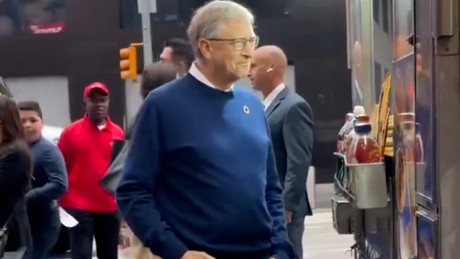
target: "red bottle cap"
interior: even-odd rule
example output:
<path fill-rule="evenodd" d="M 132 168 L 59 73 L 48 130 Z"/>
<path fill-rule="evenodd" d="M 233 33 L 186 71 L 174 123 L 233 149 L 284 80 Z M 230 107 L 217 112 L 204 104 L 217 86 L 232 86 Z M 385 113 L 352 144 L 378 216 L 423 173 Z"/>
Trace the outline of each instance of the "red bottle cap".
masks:
<path fill-rule="evenodd" d="M 369 122 L 370 119 L 368 115 L 362 114 L 364 115 L 358 115 L 357 118 L 357 123 L 360 122 Z"/>

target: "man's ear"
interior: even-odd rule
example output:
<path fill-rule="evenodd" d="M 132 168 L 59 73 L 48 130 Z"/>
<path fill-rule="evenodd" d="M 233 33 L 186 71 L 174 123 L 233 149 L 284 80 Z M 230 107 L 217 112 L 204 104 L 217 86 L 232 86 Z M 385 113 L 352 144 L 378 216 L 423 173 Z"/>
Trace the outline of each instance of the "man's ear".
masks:
<path fill-rule="evenodd" d="M 187 65 L 185 61 L 183 60 L 181 60 L 180 63 L 181 68 L 187 70 Z"/>
<path fill-rule="evenodd" d="M 209 41 L 204 40 L 200 40 L 198 43 L 199 50 L 200 50 L 203 57 L 207 59 L 211 59 L 212 46 L 211 45 L 209 42 Z"/>

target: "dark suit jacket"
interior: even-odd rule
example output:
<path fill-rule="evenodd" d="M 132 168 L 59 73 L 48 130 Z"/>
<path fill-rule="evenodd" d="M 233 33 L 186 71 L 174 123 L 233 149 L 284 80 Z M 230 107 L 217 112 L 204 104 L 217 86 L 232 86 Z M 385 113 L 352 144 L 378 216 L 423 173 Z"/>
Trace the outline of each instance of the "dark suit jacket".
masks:
<path fill-rule="evenodd" d="M 302 217 L 312 214 L 306 190 L 306 183 L 308 171 L 311 164 L 313 141 L 313 116 L 312 111 L 308 103 L 300 96 L 286 87 L 278 95 L 266 110 L 266 114 L 268 119 L 276 161 L 277 168 L 281 183 L 284 187 L 284 202 L 286 209 L 293 212 L 293 218 L 298 217 Z"/>

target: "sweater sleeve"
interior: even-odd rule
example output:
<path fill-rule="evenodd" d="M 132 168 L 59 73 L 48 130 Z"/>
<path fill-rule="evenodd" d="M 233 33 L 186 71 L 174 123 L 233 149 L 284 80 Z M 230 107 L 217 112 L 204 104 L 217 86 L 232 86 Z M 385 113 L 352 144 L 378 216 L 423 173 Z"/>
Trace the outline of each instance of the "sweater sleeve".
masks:
<path fill-rule="evenodd" d="M 155 254 L 164 259 L 180 259 L 188 249 L 176 236 L 170 226 L 162 220 L 161 216 L 155 205 L 154 192 L 157 183 L 156 179 L 160 173 L 160 163 L 162 139 L 160 126 L 161 124 L 159 111 L 155 104 L 155 97 L 151 94 L 145 101 L 137 117 L 130 141 L 130 147 L 124 167 L 122 178 L 117 189 L 116 194 L 118 206 L 126 221 L 136 236 Z"/>
<path fill-rule="evenodd" d="M 283 189 L 280 182 L 278 173 L 276 168 L 274 152 L 271 140 L 268 146 L 266 167 L 267 171 L 266 201 L 269 212 L 273 220 L 273 231 L 271 239 L 272 251 L 274 258 L 281 259 L 289 259 L 296 258 L 294 250 L 289 240 L 287 230 L 285 218 L 285 208 L 283 198 Z M 270 139 L 271 134 L 267 119 L 265 120 L 267 132 Z"/>
<path fill-rule="evenodd" d="M 67 174 L 64 159 L 58 147 L 49 145 L 45 147 L 39 161 L 37 161 L 43 168 L 47 175 L 48 181 L 47 183 L 40 187 L 29 190 L 26 195 L 27 202 L 43 201 L 50 202 L 57 199 L 64 194 L 67 189 L 68 183 Z"/>
<path fill-rule="evenodd" d="M 273 220 L 273 234 L 271 239 L 272 251 L 277 259 L 288 259 L 295 258 L 293 249 L 288 239 L 286 224 L 284 215 L 283 192 L 276 169 L 274 157 L 274 150 L 270 142 L 268 153 L 267 162 L 267 177 L 266 198 L 267 206 Z"/>

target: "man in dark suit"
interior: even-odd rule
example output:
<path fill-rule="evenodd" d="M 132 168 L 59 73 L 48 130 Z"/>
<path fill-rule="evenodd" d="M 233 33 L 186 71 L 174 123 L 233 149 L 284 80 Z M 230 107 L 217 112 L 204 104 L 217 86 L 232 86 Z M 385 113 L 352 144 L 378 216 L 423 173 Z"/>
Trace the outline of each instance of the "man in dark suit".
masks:
<path fill-rule="evenodd" d="M 306 191 L 307 174 L 311 161 L 313 142 L 313 118 L 312 111 L 308 103 L 300 96 L 286 87 L 284 83 L 284 79 L 288 64 L 286 56 L 282 50 L 275 46 L 264 46 L 257 49 L 253 55 L 249 77 L 255 89 L 263 93 L 266 114 L 269 124 L 279 177 L 284 187 L 284 205 L 289 237 L 294 246 L 299 258 L 303 258 L 302 240 L 305 216 L 312 214 Z"/>

